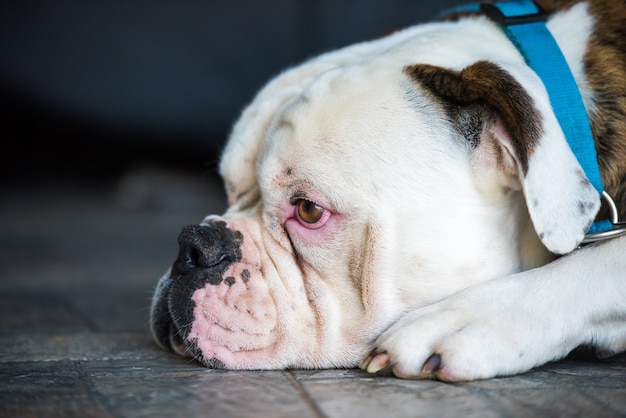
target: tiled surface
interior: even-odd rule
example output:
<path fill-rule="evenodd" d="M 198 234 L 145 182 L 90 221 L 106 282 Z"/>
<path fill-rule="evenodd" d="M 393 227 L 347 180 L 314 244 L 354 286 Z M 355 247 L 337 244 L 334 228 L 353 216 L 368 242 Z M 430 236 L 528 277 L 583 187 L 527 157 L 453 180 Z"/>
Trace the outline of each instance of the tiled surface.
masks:
<path fill-rule="evenodd" d="M 181 225 L 200 221 L 206 212 L 220 212 L 224 203 L 209 183 L 205 198 L 183 204 L 161 203 L 153 198 L 131 204 L 117 199 L 112 191 L 91 192 L 66 190 L 5 192 L 0 199 L 0 416 L 14 417 L 91 417 L 195 416 L 218 417 L 388 417 L 452 416 L 483 417 L 522 416 L 626 416 L 626 355 L 603 361 L 581 357 L 568 359 L 520 376 L 461 384 L 447 384 L 431 381 L 409 381 L 369 375 L 358 370 L 286 371 L 249 372 L 209 370 L 159 350 L 149 337 L 147 318 L 151 292 L 159 275 L 168 267 L 176 253 L 176 237 Z M 161 197 L 171 194 L 167 189 L 159 191 Z"/>

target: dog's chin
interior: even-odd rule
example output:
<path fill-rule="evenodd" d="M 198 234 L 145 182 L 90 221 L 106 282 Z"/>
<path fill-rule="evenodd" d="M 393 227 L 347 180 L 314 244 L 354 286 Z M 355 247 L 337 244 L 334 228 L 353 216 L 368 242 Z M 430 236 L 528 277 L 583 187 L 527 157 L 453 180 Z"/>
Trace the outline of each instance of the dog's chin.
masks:
<path fill-rule="evenodd" d="M 192 359 L 211 369 L 227 369 L 226 365 L 221 361 L 215 357 L 208 359 L 204 357 L 194 341 L 182 341 L 180 337 L 181 332 L 173 326 L 166 336 L 155 337 L 155 338 L 160 346 L 178 356 Z"/>
<path fill-rule="evenodd" d="M 195 341 L 178 343 L 173 335 L 178 335 L 180 331 L 173 330 L 170 339 L 170 344 L 167 348 L 175 354 L 184 358 L 190 358 L 211 369 L 227 369 L 228 367 L 220 360 L 214 357 L 208 359 L 204 357 L 200 350 L 199 350 Z"/>
<path fill-rule="evenodd" d="M 180 336 L 180 331 L 175 328 L 173 328 L 170 332 L 167 345 L 165 348 L 166 349 L 181 357 L 192 358 L 197 359 L 201 361 L 201 359 L 198 355 L 197 348 L 194 344 L 191 344 L 186 341 L 180 341 L 179 334 Z"/>
<path fill-rule="evenodd" d="M 226 368 L 225 364 L 216 358 L 205 359 L 194 340 L 190 341 L 183 337 L 188 331 L 177 327 L 169 310 L 169 292 L 164 292 L 153 303 L 151 317 L 151 324 L 153 337 L 157 344 L 164 349 L 184 358 L 190 358 L 195 360 L 209 368 L 224 369 Z M 166 287 L 161 289 L 162 291 L 170 288 Z M 163 278 L 167 281 L 170 278 Z"/>

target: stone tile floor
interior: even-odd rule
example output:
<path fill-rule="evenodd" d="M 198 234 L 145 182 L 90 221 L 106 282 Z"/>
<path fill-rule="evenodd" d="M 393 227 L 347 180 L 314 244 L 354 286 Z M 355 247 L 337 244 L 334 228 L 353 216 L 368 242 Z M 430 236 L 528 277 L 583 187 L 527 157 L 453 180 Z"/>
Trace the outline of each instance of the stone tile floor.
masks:
<path fill-rule="evenodd" d="M 175 182 L 154 184 L 137 199 L 124 195 L 124 188 L 85 191 L 81 189 L 5 190 L 0 195 L 0 417 L 139 417 L 143 416 L 270 417 L 305 417 L 534 416 L 626 416 L 626 355 L 602 361 L 580 355 L 515 377 L 460 384 L 446 384 L 433 381 L 405 381 L 389 377 L 372 376 L 358 370 L 282 371 L 243 372 L 210 370 L 162 351 L 150 340 L 147 318 L 152 288 L 176 255 L 176 237 L 181 226 L 201 220 L 206 212 L 222 212 L 224 200 L 214 182 L 186 188 Z M 182 198 L 185 193 L 197 195 L 192 200 Z"/>

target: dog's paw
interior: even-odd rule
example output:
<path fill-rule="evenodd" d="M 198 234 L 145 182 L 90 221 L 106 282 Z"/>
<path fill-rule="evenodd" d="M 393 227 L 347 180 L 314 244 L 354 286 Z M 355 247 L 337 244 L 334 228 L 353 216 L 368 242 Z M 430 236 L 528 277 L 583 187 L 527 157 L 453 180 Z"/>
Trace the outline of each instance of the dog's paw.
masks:
<path fill-rule="evenodd" d="M 441 302 L 408 313 L 381 335 L 376 342 L 376 348 L 361 362 L 360 367 L 371 373 L 391 372 L 397 377 L 411 379 L 436 379 L 452 382 L 481 379 L 521 373 L 552 360 L 563 357 L 576 346 L 564 335 L 559 322 L 542 311 L 541 303 L 535 304 L 525 288 L 513 282 L 493 283 L 460 293 Z"/>

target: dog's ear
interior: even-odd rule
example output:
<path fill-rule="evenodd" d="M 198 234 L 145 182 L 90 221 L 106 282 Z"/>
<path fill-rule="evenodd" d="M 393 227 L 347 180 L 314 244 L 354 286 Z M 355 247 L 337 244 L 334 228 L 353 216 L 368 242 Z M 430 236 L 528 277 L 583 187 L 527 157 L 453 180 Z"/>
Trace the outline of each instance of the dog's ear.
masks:
<path fill-rule="evenodd" d="M 555 254 L 566 254 L 577 247 L 592 223 L 600 207 L 600 196 L 590 183 L 569 147 L 562 131 L 552 111 L 544 88 L 537 77 L 525 77 L 526 88 L 509 73 L 497 65 L 487 61 L 478 61 L 459 72 L 435 66 L 419 64 L 405 68 L 406 74 L 429 94 L 434 95 L 445 111 L 472 148 L 472 162 L 479 184 L 482 176 L 485 184 L 495 184 L 491 179 L 496 178 L 498 186 L 511 189 L 522 187 L 529 213 L 537 234 L 545 246 Z"/>

